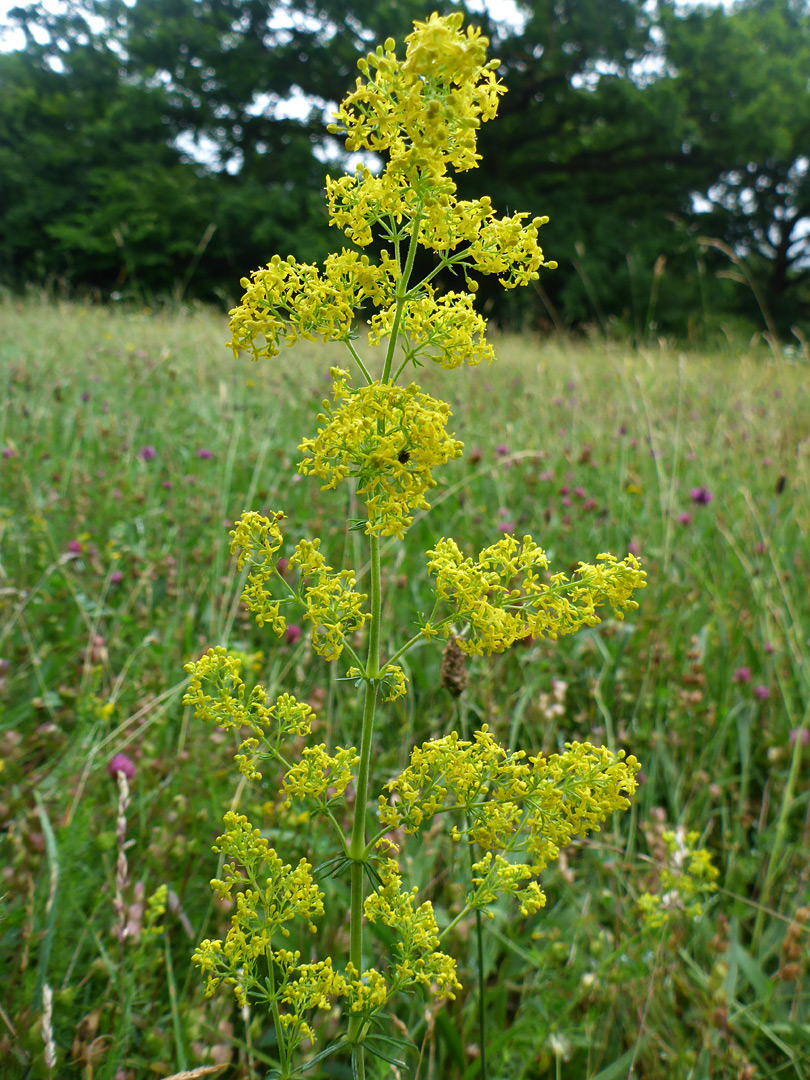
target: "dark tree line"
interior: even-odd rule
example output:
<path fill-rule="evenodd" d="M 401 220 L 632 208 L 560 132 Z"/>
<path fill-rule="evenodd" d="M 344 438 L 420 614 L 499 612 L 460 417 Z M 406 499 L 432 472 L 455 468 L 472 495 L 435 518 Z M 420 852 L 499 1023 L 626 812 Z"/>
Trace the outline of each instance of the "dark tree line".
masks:
<path fill-rule="evenodd" d="M 549 214 L 543 245 L 561 268 L 492 313 L 504 319 L 615 323 L 642 339 L 657 332 L 702 332 L 735 317 L 772 321 L 782 332 L 808 321 L 810 297 L 810 6 L 806 0 L 741 0 L 734 8 L 700 7 L 684 11 L 672 0 L 660 0 L 655 9 L 640 0 L 523 0 L 524 26 L 517 30 L 471 15 L 488 32 L 507 87 L 498 121 L 481 129 L 482 166 L 461 178 L 463 194 L 489 193 L 499 208 Z M 36 4 L 11 11 L 7 22 L 24 35 L 24 47 L 0 56 L 0 279 L 11 288 L 44 281 L 101 295 L 236 297 L 239 278 L 277 252 L 315 260 L 342 241 L 328 229 L 321 191 L 326 168 L 342 168 L 341 146 L 324 132 L 324 114 L 354 80 L 358 55 L 389 34 L 401 41 L 415 18 L 459 5 L 415 0 L 187 0 L 69 0 L 62 15 Z M 291 97 L 305 105 L 291 116 Z"/>

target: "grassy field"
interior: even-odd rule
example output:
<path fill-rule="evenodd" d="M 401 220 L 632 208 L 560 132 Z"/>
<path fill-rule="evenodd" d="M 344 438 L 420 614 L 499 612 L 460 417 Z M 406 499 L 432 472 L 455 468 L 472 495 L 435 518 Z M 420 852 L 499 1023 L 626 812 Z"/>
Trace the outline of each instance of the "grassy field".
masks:
<path fill-rule="evenodd" d="M 468 690 L 456 701 L 440 685 L 441 648 L 424 646 L 408 657 L 409 695 L 387 708 L 376 761 L 378 789 L 422 739 L 486 723 L 510 747 L 550 751 L 584 738 L 637 755 L 644 771 L 633 809 L 569 852 L 543 877 L 549 906 L 525 920 L 504 905 L 485 926 L 484 958 L 489 1080 L 682 1080 L 810 1077 L 808 921 L 810 897 L 810 374 L 806 365 L 748 345 L 706 357 L 660 348 L 637 354 L 615 345 L 495 337 L 497 360 L 489 369 L 423 372 L 422 385 L 449 402 L 466 453 L 439 474 L 430 512 L 383 552 L 388 625 L 407 631 L 427 602 L 424 550 L 449 535 L 471 554 L 509 532 L 533 534 L 555 569 L 567 570 L 603 551 L 639 554 L 649 578 L 637 612 L 556 642 L 530 641 L 470 665 Z M 299 536 L 320 535 L 331 565 L 364 567 L 362 535 L 345 532 L 352 505 L 296 473 L 296 443 L 313 432 L 330 362 L 346 363 L 342 351 L 300 345 L 262 366 L 231 358 L 223 316 L 199 310 L 159 314 L 5 302 L 0 308 L 0 565 L 0 1076 L 134 1080 L 220 1063 L 222 1077 L 264 1077 L 273 1054 L 266 1023 L 220 995 L 207 1000 L 190 952 L 201 938 L 220 935 L 227 913 L 213 902 L 208 882 L 218 866 L 211 849 L 225 810 L 235 807 L 258 823 L 287 860 L 317 859 L 322 839 L 295 808 L 284 811 L 273 783 L 250 785 L 233 768 L 231 739 L 195 721 L 182 703 L 185 663 L 214 644 L 243 654 L 250 676 L 309 701 L 319 715 L 318 739 L 331 745 L 357 742 L 361 700 L 352 683 L 313 656 L 307 633 L 280 641 L 255 626 L 239 603 L 242 581 L 228 552 L 228 527 L 244 509 L 284 509 Z M 474 934 L 464 921 L 451 935 L 465 989 L 441 1012 L 411 1003 L 416 1049 L 408 1077 L 480 1077 Z M 636 899 L 659 888 L 665 829 L 695 830 L 719 869 L 718 890 L 699 919 L 673 915 L 662 932 L 644 925 Z M 458 909 L 464 863 L 440 835 L 429 831 L 407 857 L 411 877 L 446 925 Z M 115 937 L 118 792 L 108 764 L 120 752 L 135 765 L 126 823 L 127 873 L 118 883 L 132 931 L 123 943 Z M 163 932 L 150 933 L 144 904 L 160 885 L 169 886 Z M 42 1020 L 47 985 L 56 1065 L 47 1065 Z M 328 951 L 346 955 L 347 926 L 328 926 Z M 352 1075 L 336 1057 L 312 1068 L 310 1077 Z M 327 884 L 338 904 L 348 885 L 335 879 Z"/>

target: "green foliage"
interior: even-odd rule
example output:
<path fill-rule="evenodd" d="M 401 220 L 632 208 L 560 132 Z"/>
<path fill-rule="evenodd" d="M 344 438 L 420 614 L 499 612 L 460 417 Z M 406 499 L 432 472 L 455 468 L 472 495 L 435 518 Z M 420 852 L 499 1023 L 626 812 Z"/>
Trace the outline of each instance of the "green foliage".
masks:
<path fill-rule="evenodd" d="M 807 1078 L 807 815 L 808 599 L 810 476 L 806 441 L 807 368 L 740 343 L 708 355 L 496 337 L 493 367 L 424 373 L 425 391 L 450 400 L 467 457 L 448 464 L 410 535 L 424 548 L 435 543 L 438 518 L 469 552 L 487 545 L 495 522 L 538 533 L 553 565 L 571 570 L 583 550 L 639 548 L 651 581 L 638 612 L 557 642 L 525 641 L 501 656 L 470 660 L 467 688 L 456 701 L 442 689 L 439 658 L 425 647 L 406 657 L 409 694 L 395 702 L 380 736 L 380 783 L 404 771 L 411 745 L 487 724 L 500 743 L 562 753 L 564 740 L 601 741 L 637 754 L 645 775 L 632 809 L 543 878 L 548 905 L 526 920 L 504 903 L 484 925 L 483 962 L 491 1076 L 535 1080 L 566 1076 L 625 1078 L 631 1065 L 649 1080 L 689 1076 L 737 1080 L 743 1068 L 798 1080 Z M 1 1051 L 6 1076 L 45 1076 L 38 981 L 51 985 L 59 1078 L 141 1076 L 225 1061 L 228 1080 L 274 1056 L 273 1036 L 234 1005 L 206 1000 L 189 954 L 200 941 L 226 933 L 232 913 L 212 904 L 206 877 L 221 877 L 212 848 L 225 811 L 246 814 L 293 867 L 306 856 L 330 902 L 347 902 L 346 881 L 330 857 L 331 836 L 279 795 L 263 801 L 232 767 L 243 735 L 192 722 L 177 673 L 218 642 L 241 657 L 246 702 L 257 683 L 309 703 L 319 718 L 311 742 L 352 746 L 361 713 L 360 695 L 318 663 L 307 634 L 289 635 L 273 648 L 237 602 L 244 583 L 227 554 L 229 528 L 246 505 L 265 513 L 282 500 L 299 536 L 324 533 L 333 494 L 289 478 L 299 456 L 288 451 L 328 390 L 311 346 L 300 342 L 288 355 L 295 369 L 228 361 L 222 317 L 203 311 L 108 310 L 31 302 L 0 307 L 2 590 L 0 594 L 0 780 L 0 967 L 3 971 Z M 474 993 L 479 958 L 473 935 L 449 934 L 465 989 L 446 1010 L 425 1017 L 421 1001 L 412 1076 L 480 1076 Z M 665 936 L 641 926 L 635 901 L 658 888 L 670 856 L 663 833 L 679 826 L 698 831 L 721 874 L 700 922 L 678 921 Z M 127 820 L 130 904 L 147 903 L 163 883 L 170 889 L 162 936 L 129 939 L 123 954 L 114 936 L 117 788 L 106 767 L 119 751 L 136 765 Z M 444 928 L 459 908 L 457 847 L 426 828 L 408 866 Z M 401 554 L 386 574 L 389 615 L 400 624 L 430 594 L 423 558 Z M 330 561 L 357 563 L 355 537 L 329 533 Z M 321 923 L 319 948 L 345 948 L 346 927 Z M 335 1057 L 326 1057 L 307 1075 L 343 1078 Z M 392 1058 L 408 1051 L 380 1039 L 373 1045 Z M 705 485 L 712 502 L 693 502 L 689 492 Z M 374 940 L 393 942 L 392 930 L 379 922 Z M 37 791 L 55 840 L 49 851 Z M 305 930 L 288 947 L 303 950 L 313 940 Z"/>
<path fill-rule="evenodd" d="M 484 286 L 482 298 L 498 322 L 592 324 L 604 333 L 630 333 L 639 345 L 663 333 L 712 340 L 734 318 L 787 335 L 794 324 L 808 334 L 808 175 L 805 150 L 810 143 L 810 15 L 802 0 L 747 0 L 730 7 L 680 9 L 673 1 L 652 7 L 637 0 L 542 3 L 521 3 L 526 22 L 520 33 L 489 23 L 505 86 L 501 123 L 482 130 L 483 186 L 501 206 L 541 205 L 550 216 L 549 241 L 564 271 L 542 282 L 543 295 L 508 296 Z M 28 33 L 24 50 L 0 57 L 0 263 L 4 282 L 11 287 L 57 279 L 66 287 L 156 297 L 182 292 L 231 302 L 243 268 L 260 265 L 275 251 L 317 261 L 333 247 L 321 200 L 327 156 L 341 153 L 336 141 L 323 136 L 323 111 L 340 98 L 369 39 L 403 34 L 413 18 L 454 5 L 382 0 L 361 4 L 325 0 L 293 10 L 278 0 L 94 0 L 56 15 L 37 3 L 9 18 Z M 312 104 L 299 118 L 281 107 L 292 95 Z M 186 156 L 194 143 L 207 149 L 205 165 Z M 705 237 L 726 247 L 700 245 Z"/>

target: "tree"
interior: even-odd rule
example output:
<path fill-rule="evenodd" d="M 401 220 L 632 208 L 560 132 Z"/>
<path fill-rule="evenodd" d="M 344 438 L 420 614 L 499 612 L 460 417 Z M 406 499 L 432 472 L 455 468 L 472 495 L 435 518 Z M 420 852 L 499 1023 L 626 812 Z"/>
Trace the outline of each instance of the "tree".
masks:
<path fill-rule="evenodd" d="M 710 209 L 699 222 L 703 231 L 748 260 L 751 271 L 760 282 L 768 306 L 784 330 L 800 315 L 803 293 L 810 278 L 810 63 L 810 5 L 804 0 L 747 0 L 731 11 L 701 9 L 684 16 L 667 7 L 663 19 L 668 57 L 675 70 L 680 94 L 690 119 L 690 136 L 699 153 L 714 163 L 714 175 L 702 191 Z"/>

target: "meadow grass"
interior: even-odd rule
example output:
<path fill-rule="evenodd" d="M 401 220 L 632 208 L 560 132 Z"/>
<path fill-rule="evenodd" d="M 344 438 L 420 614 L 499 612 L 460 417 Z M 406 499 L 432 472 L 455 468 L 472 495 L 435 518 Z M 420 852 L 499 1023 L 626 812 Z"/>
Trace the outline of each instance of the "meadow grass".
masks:
<path fill-rule="evenodd" d="M 387 626 L 407 626 L 427 600 L 424 550 L 450 534 L 472 554 L 507 532 L 531 532 L 559 571 L 604 551 L 638 553 L 649 576 L 638 612 L 557 642 L 525 641 L 502 656 L 471 662 L 467 690 L 455 701 L 440 685 L 441 652 L 425 645 L 407 657 L 411 693 L 388 708 L 379 734 L 378 786 L 404 765 L 413 742 L 486 723 L 508 746 L 555 751 L 574 738 L 636 753 L 644 770 L 633 808 L 544 874 L 549 907 L 524 921 L 499 906 L 485 928 L 483 955 L 489 1078 L 810 1078 L 806 911 L 810 898 L 810 392 L 807 366 L 749 345 L 703 356 L 661 347 L 635 353 L 617 344 L 495 336 L 497 361 L 489 369 L 420 372 L 422 386 L 450 402 L 465 455 L 449 465 L 405 542 L 386 541 L 383 558 Z M 283 509 L 300 535 L 322 537 L 331 565 L 364 568 L 351 501 L 295 474 L 296 451 L 329 388 L 328 364 L 347 362 L 342 350 L 303 344 L 260 366 L 229 355 L 223 315 L 189 308 L 160 314 L 7 300 L 0 307 L 0 722 L 2 869 L 0 888 L 0 1075 L 136 1080 L 221 1062 L 223 1077 L 263 1076 L 272 1055 L 269 1031 L 224 998 L 207 999 L 189 956 L 199 939 L 219 934 L 227 913 L 212 901 L 208 882 L 218 865 L 211 848 L 226 809 L 238 808 L 260 824 L 287 861 L 317 857 L 321 840 L 299 812 L 284 810 L 272 783 L 252 787 L 233 770 L 233 741 L 196 723 L 182 704 L 183 664 L 214 644 L 242 653 L 250 678 L 309 700 L 318 714 L 317 738 L 330 744 L 357 741 L 361 693 L 313 658 L 307 634 L 280 641 L 256 628 L 239 602 L 242 579 L 228 553 L 228 527 L 243 510 Z M 439 1012 L 413 1002 L 420 1022 L 413 1077 L 479 1077 L 474 935 L 463 922 L 454 931 L 465 991 Z M 665 854 L 661 833 L 680 824 L 699 833 L 720 871 L 719 888 L 700 920 L 673 920 L 662 934 L 645 928 L 635 900 L 655 885 Z M 459 909 L 463 871 L 442 833 L 427 833 L 409 866 L 445 925 Z M 126 869 L 121 872 L 119 790 L 107 767 L 118 752 L 136 766 L 125 811 Z M 162 883 L 169 887 L 164 933 L 147 933 L 146 901 Z M 117 939 L 116 893 L 132 933 Z M 348 924 L 328 928 L 339 952 L 346 949 Z M 308 1075 L 347 1076 L 330 1058 Z M 348 883 L 327 878 L 321 886 L 341 900 Z M 50 1050 L 41 1023 L 51 989 Z"/>

